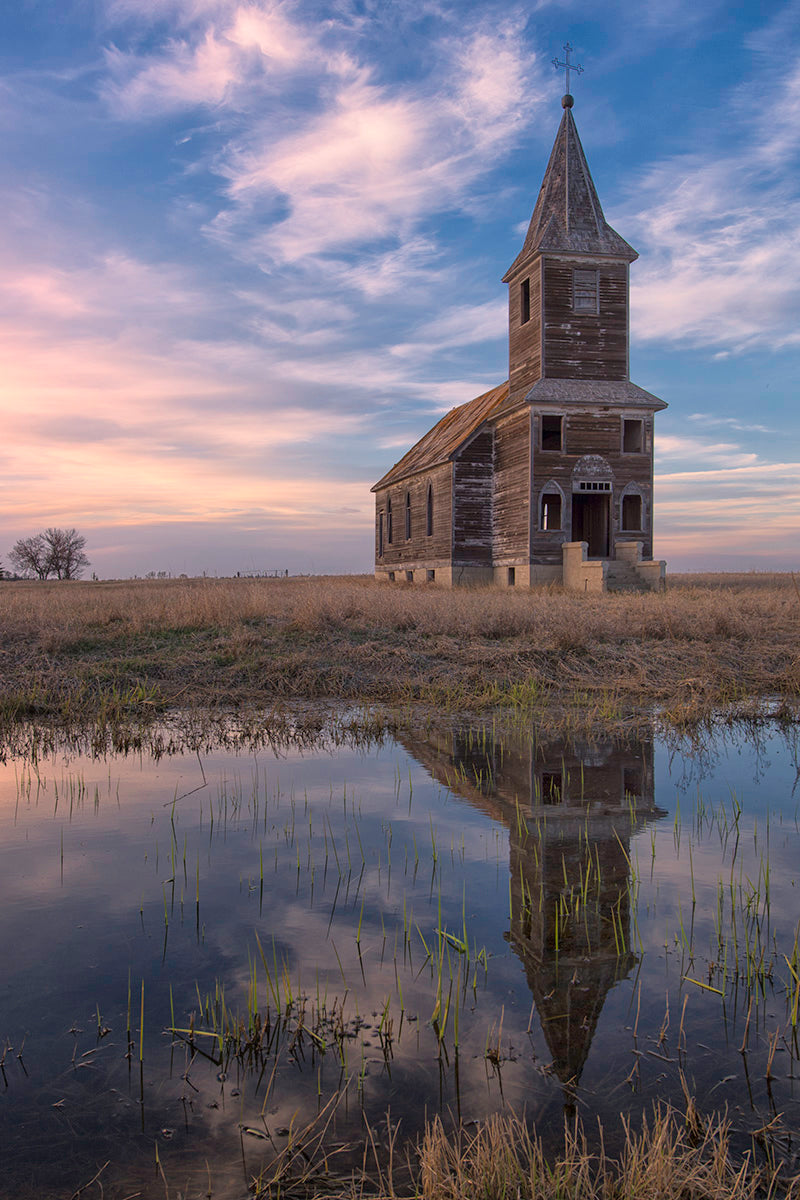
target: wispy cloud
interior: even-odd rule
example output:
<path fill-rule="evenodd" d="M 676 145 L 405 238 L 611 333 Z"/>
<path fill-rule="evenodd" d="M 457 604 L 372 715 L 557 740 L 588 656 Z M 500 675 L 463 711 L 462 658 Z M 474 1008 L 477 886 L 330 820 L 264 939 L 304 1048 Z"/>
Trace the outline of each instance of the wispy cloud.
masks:
<path fill-rule="evenodd" d="M 733 98 L 731 119 L 735 124 L 735 150 L 729 149 L 732 130 L 726 130 L 726 145 L 713 145 L 657 163 L 635 181 L 635 192 L 619 220 L 645 253 L 633 276 L 632 325 L 635 336 L 649 340 L 672 340 L 737 352 L 762 346 L 777 349 L 800 346 L 800 193 L 795 176 L 774 169 L 800 139 L 800 66 L 789 59 L 778 63 L 769 88 L 748 87 L 746 104 Z"/>
<path fill-rule="evenodd" d="M 221 4 L 173 6 L 189 27 L 157 49 L 148 52 L 124 51 L 113 45 L 106 50 L 106 75 L 100 91 L 116 115 L 129 119 L 150 118 L 197 107 L 246 106 L 255 91 L 284 81 L 286 74 L 301 68 L 309 74 L 324 61 L 318 37 L 292 19 L 285 4 Z M 206 18 L 201 24 L 196 20 L 201 14 Z"/>
<path fill-rule="evenodd" d="M 686 419 L 704 427 L 724 427 L 739 432 L 754 432 L 768 434 L 775 434 L 776 430 L 760 424 L 747 423 L 733 417 L 726 417 L 713 413 L 690 413 Z"/>
<path fill-rule="evenodd" d="M 655 483 L 655 503 L 658 512 L 656 554 L 684 563 L 714 569 L 745 568 L 756 565 L 783 570 L 800 568 L 800 547 L 797 540 L 797 530 L 800 526 L 800 462 L 754 464 L 657 473 Z"/>
<path fill-rule="evenodd" d="M 413 249 L 398 257 L 398 247 L 415 236 L 419 219 L 459 204 L 461 193 L 498 161 L 522 123 L 523 107 L 515 85 L 525 74 L 535 77 L 534 63 L 509 26 L 491 33 L 478 32 L 443 47 L 446 61 L 425 85 L 401 86 L 379 83 L 368 68 L 338 72 L 320 97 L 318 106 L 289 130 L 277 135 L 273 121 L 251 130 L 246 139 L 233 139 L 216 167 L 227 180 L 230 202 L 208 227 L 211 234 L 225 238 L 246 236 L 250 248 L 269 262 L 295 262 L 389 240 L 389 257 L 383 260 L 381 273 L 397 276 L 399 266 L 413 256 Z M 281 200 L 286 213 L 263 232 L 253 227 L 253 211 L 264 199 Z M 375 293 L 375 274 L 370 274 L 366 291 Z M 363 268 L 350 282 L 365 279 Z M 530 89 L 526 95 L 527 114 L 530 109 Z"/>
<path fill-rule="evenodd" d="M 442 316 L 424 324 L 418 331 L 418 337 L 411 341 L 392 345 L 391 352 L 394 356 L 409 359 L 424 360 L 451 348 L 465 346 L 507 337 L 508 308 L 504 299 L 477 305 L 456 306 Z"/>
<path fill-rule="evenodd" d="M 655 444 L 655 458 L 660 469 L 668 461 L 677 461 L 689 463 L 700 462 L 735 467 L 750 465 L 758 462 L 758 454 L 744 450 L 738 443 L 728 442 L 716 442 L 700 437 L 691 437 L 658 433 Z"/>

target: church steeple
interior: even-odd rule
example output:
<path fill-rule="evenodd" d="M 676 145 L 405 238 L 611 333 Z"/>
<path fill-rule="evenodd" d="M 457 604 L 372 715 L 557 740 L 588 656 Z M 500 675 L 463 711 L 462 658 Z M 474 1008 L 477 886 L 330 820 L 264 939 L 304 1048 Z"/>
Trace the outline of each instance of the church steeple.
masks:
<path fill-rule="evenodd" d="M 606 222 L 572 114 L 572 97 L 566 94 L 563 99 L 564 111 L 522 250 L 504 278 L 505 282 L 525 262 L 537 253 L 550 252 L 612 257 L 632 263 L 638 256 L 637 252 Z"/>
<path fill-rule="evenodd" d="M 628 380 L 628 269 L 638 254 L 606 221 L 572 114 L 573 97 L 566 93 L 562 99 L 563 113 L 523 246 L 503 280 L 509 285 L 509 376 L 511 405 L 523 399 L 540 379 L 621 380 Z M 578 66 L 554 60 L 555 64 L 577 72 Z"/>

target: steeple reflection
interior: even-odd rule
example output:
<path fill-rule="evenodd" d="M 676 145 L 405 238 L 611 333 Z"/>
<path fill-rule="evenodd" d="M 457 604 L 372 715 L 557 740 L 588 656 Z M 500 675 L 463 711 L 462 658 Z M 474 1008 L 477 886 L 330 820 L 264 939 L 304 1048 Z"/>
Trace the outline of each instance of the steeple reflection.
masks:
<path fill-rule="evenodd" d="M 637 962 L 632 905 L 633 881 L 630 856 L 631 836 L 665 812 L 654 805 L 653 737 L 561 741 L 528 733 L 498 738 L 489 730 L 464 729 L 402 739 L 408 750 L 447 788 L 507 827 L 509 832 L 510 922 L 505 936 L 522 963 L 552 1061 L 552 1069 L 563 1085 L 568 1105 L 585 1065 L 605 999 L 616 982 L 627 977 Z"/>

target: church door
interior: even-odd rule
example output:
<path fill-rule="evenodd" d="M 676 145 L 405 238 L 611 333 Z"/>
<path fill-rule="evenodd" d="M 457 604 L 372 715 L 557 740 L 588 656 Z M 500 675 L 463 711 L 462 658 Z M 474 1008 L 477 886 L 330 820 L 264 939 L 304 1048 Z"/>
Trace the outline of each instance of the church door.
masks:
<path fill-rule="evenodd" d="M 574 494 L 572 498 L 572 540 L 588 542 L 588 558 L 609 558 L 610 504 L 611 497 L 608 493 L 591 494 Z"/>

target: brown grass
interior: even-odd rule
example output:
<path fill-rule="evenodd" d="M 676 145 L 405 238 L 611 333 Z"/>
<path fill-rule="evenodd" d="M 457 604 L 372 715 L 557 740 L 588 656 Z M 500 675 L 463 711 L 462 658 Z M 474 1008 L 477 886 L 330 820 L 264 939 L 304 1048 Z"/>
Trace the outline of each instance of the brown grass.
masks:
<path fill-rule="evenodd" d="M 767 1152 L 758 1166 L 754 1147 L 741 1156 L 731 1150 L 729 1121 L 722 1116 L 689 1119 L 661 1105 L 638 1131 L 623 1122 L 623 1144 L 618 1156 L 605 1153 L 601 1126 L 598 1151 L 591 1151 L 580 1124 L 565 1126 L 563 1149 L 549 1154 L 521 1117 L 498 1114 L 470 1130 L 461 1127 L 449 1134 L 438 1117 L 428 1124 L 415 1153 L 399 1153 L 396 1129 L 382 1142 L 368 1129 L 362 1167 L 350 1180 L 333 1181 L 328 1174 L 337 1157 L 323 1150 L 314 1121 L 296 1142 L 284 1151 L 252 1182 L 255 1199 L 303 1197 L 315 1200 L 474 1200 L 763 1200 L 770 1197 L 800 1198 L 800 1175 L 781 1169 Z"/>
<path fill-rule="evenodd" d="M 564 1152 L 551 1159 L 520 1118 L 495 1116 L 470 1136 L 447 1137 L 437 1119 L 429 1127 L 420 1150 L 420 1195 L 428 1200 L 466 1200 L 513 1197 L 517 1200 L 754 1200 L 767 1194 L 772 1173 L 754 1167 L 749 1157 L 734 1164 L 729 1145 L 729 1124 L 722 1118 L 713 1119 L 693 1133 L 675 1114 L 662 1107 L 638 1134 L 627 1126 L 624 1147 L 618 1159 L 588 1152 L 583 1134 L 575 1127 L 565 1130 Z M 794 1177 L 775 1192 L 796 1197 L 800 1192 L 800 1178 Z"/>
<path fill-rule="evenodd" d="M 493 705 L 585 711 L 605 720 L 631 716 L 656 706 L 676 722 L 701 719 L 723 706 L 761 707 L 769 697 L 792 702 L 800 695 L 800 591 L 792 575 L 673 576 L 665 593 L 589 596 L 542 588 L 531 592 L 491 589 L 446 591 L 432 586 L 378 584 L 369 577 L 0 584 L 0 667 L 4 682 L 0 706 L 7 719 L 35 716 L 66 718 L 120 710 L 274 705 L 287 700 L 339 700 L 396 705 L 418 703 L 454 710 L 479 710 Z"/>

